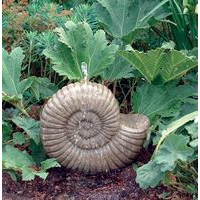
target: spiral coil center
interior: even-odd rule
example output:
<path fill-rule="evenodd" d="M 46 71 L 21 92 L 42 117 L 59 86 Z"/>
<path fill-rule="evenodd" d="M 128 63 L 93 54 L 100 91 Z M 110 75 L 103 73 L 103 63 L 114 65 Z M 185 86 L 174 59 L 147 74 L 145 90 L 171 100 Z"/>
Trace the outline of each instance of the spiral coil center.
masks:
<path fill-rule="evenodd" d="M 101 120 L 99 116 L 93 111 L 89 111 L 85 110 L 84 112 L 80 111 L 77 112 L 72 115 L 69 119 L 66 127 L 67 133 L 67 135 L 70 139 L 73 144 L 80 148 L 85 149 L 93 149 L 98 147 L 102 147 L 106 142 L 103 137 L 102 131 L 103 129 Z"/>

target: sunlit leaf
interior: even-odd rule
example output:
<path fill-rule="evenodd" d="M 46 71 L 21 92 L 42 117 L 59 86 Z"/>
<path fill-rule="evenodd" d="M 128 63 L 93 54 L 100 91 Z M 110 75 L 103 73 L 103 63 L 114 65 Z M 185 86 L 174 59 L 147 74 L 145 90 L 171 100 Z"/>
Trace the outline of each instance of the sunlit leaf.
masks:
<path fill-rule="evenodd" d="M 149 188 L 147 187 L 151 187 L 153 188 L 158 185 L 160 181 L 164 178 L 164 173 L 160 170 L 160 166 L 155 163 L 155 162 L 151 160 L 146 164 L 141 167 L 140 166 L 137 170 L 136 182 L 139 183 L 140 187 L 144 189 Z"/>
<path fill-rule="evenodd" d="M 129 51 L 119 51 L 119 54 L 130 62 L 147 80 L 149 82 L 153 81 L 158 74 L 160 74 L 165 82 L 178 78 L 185 74 L 189 70 L 197 66 L 197 60 L 191 58 L 187 56 L 179 51 L 172 49 L 167 51 L 163 48 L 159 48 L 157 49 L 148 51 L 146 53 L 135 50 Z"/>
<path fill-rule="evenodd" d="M 37 100 L 44 99 L 51 97 L 53 94 L 57 92 L 58 88 L 55 84 L 51 83 L 49 79 L 48 78 L 44 78 L 32 76 L 28 78 L 32 83 L 29 89 L 30 89 L 31 95 L 32 93 L 33 97 L 34 95 Z"/>
<path fill-rule="evenodd" d="M 24 166 L 28 166 L 32 164 L 34 164 L 34 162 L 31 156 L 25 151 L 23 151 L 23 152 L 14 147 L 9 145 L 5 145 L 2 150 L 2 158 L 3 166 L 8 169 L 14 169 L 18 170 L 22 168 Z"/>
<path fill-rule="evenodd" d="M 26 139 L 25 135 L 24 134 L 20 132 L 17 132 L 13 134 L 13 141 L 16 145 L 17 144 L 21 145 L 25 143 Z"/>
<path fill-rule="evenodd" d="M 12 120 L 16 125 L 24 130 L 25 130 L 29 137 L 33 139 L 36 144 L 38 144 L 40 141 L 40 133 L 39 122 L 31 118 L 23 117 L 14 117 Z"/>
<path fill-rule="evenodd" d="M 125 36 L 129 36 L 129 41 L 135 35 L 137 34 L 138 30 L 149 27 L 148 21 L 153 17 L 158 20 L 162 19 L 168 15 L 169 13 L 165 11 L 162 7 L 162 5 L 168 1 L 165 0 L 161 2 L 156 0 L 152 1 L 153 0 L 97 0 L 97 3 L 94 4 L 97 15 L 98 18 L 103 25 L 107 32 L 108 32 L 113 36 L 118 38 L 122 38 Z M 129 35 L 133 35 L 130 37 Z"/>
<path fill-rule="evenodd" d="M 48 159 L 42 162 L 41 161 L 41 166 L 42 170 L 46 170 L 50 168 L 56 167 L 60 167 L 60 164 L 55 160 L 57 159 L 52 158 L 50 159 Z"/>
<path fill-rule="evenodd" d="M 163 115 L 166 117 L 173 116 L 174 112 L 174 108 L 175 108 L 177 112 L 177 108 L 179 108 L 181 102 L 184 101 L 190 96 L 195 95 L 196 91 L 197 90 L 188 84 L 177 86 L 175 84 L 171 84 L 171 83 L 165 85 L 161 84 L 162 85 L 155 85 L 146 83 L 139 87 L 137 88 L 136 92 L 132 92 L 132 100 L 133 110 L 137 113 L 143 114 L 147 116 L 151 119 L 155 116 L 158 115 Z"/>
<path fill-rule="evenodd" d="M 114 64 L 112 64 L 107 68 L 103 71 L 103 75 L 102 76 L 104 80 L 107 80 L 112 81 L 117 80 L 123 78 L 129 78 L 134 76 L 133 73 L 130 73 L 134 70 L 131 67 L 129 62 L 122 58 L 118 56 L 113 63 Z"/>
<path fill-rule="evenodd" d="M 81 69 L 81 63 L 84 62 L 88 65 L 88 78 L 99 75 L 102 71 L 104 69 L 113 63 L 114 59 L 115 59 L 114 55 L 118 48 L 118 46 L 113 44 L 108 45 L 108 42 L 105 36 L 105 32 L 102 30 L 98 30 L 94 35 L 89 25 L 85 22 L 76 24 L 71 21 L 67 21 L 64 28 L 58 28 L 55 30 L 59 36 L 59 41 L 57 47 L 55 51 L 49 50 L 45 50 L 44 53 L 47 57 L 51 59 L 52 63 L 54 64 L 53 69 L 61 75 L 65 75 L 70 79 L 77 79 L 79 80 L 83 78 L 83 75 Z"/>
<path fill-rule="evenodd" d="M 21 68 L 22 62 L 24 58 L 23 52 L 21 48 L 19 47 L 16 48 L 11 51 L 10 55 L 5 49 L 2 49 L 2 84 L 3 100 L 7 101 L 13 104 L 15 104 L 21 99 L 22 99 L 24 91 L 28 89 L 30 87 L 31 83 L 30 81 L 26 80 L 20 81 L 21 72 Z"/>
<path fill-rule="evenodd" d="M 163 172 L 168 170 L 172 171 L 176 165 L 177 160 L 187 161 L 188 157 L 192 155 L 194 153 L 193 149 L 187 146 L 187 145 L 189 141 L 189 137 L 187 136 L 181 135 L 177 135 L 172 133 L 166 138 L 158 151 L 155 158 L 155 162 L 160 165 L 161 169 Z"/>

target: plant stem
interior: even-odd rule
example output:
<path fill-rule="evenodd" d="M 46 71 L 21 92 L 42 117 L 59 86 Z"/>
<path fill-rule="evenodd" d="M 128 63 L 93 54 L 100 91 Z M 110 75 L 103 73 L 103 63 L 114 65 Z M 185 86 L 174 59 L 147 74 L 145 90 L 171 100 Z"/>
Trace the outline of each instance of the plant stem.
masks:
<path fill-rule="evenodd" d="M 117 82 L 115 79 L 113 86 L 113 93 L 115 97 L 116 92 Z"/>
<path fill-rule="evenodd" d="M 47 66 L 48 64 L 47 60 L 45 60 L 45 64 L 43 77 L 46 77 Z"/>
<path fill-rule="evenodd" d="M 28 69 L 28 78 L 30 75 L 31 68 L 31 64 L 32 54 L 31 56 L 32 52 L 32 45 L 30 44 L 29 54 L 29 58 Z"/>

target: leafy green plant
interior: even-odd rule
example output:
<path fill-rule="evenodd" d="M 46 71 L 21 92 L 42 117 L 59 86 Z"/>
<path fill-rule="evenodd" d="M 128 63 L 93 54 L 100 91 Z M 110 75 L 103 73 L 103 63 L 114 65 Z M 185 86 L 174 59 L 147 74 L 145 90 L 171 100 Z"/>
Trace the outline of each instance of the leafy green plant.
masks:
<path fill-rule="evenodd" d="M 24 108 L 23 99 L 23 93 L 30 87 L 31 83 L 26 79 L 20 81 L 21 72 L 20 74 L 22 62 L 24 57 L 22 49 L 18 47 L 13 50 L 9 55 L 6 51 L 7 50 L 2 49 L 2 84 L 3 96 L 3 100 L 7 101 L 15 106 L 21 110 L 24 114 L 28 115 Z"/>
<path fill-rule="evenodd" d="M 29 104 L 25 100 L 24 94 L 29 91 L 32 92 L 32 95 L 39 100 L 47 98 L 53 94 L 58 88 L 53 84 L 46 78 L 39 78 L 32 76 L 20 81 L 21 74 L 21 70 L 22 62 L 24 57 L 22 49 L 19 47 L 13 49 L 10 54 L 6 50 L 2 50 L 3 55 L 2 56 L 2 72 L 3 76 L 2 81 L 3 96 L 3 100 L 11 104 L 15 107 L 21 111 L 19 112 L 12 112 L 8 114 L 11 116 L 7 117 L 4 113 L 3 120 L 3 150 L 2 154 L 3 158 L 3 170 L 9 173 L 14 180 L 16 180 L 19 173 L 22 173 L 22 180 L 32 180 L 36 175 L 44 179 L 47 177 L 48 173 L 46 170 L 52 167 L 60 166 L 54 159 L 50 159 L 44 160 L 47 158 L 42 154 L 43 150 L 40 137 L 40 133 L 39 122 L 34 119 L 30 117 L 30 113 L 25 108 Z M 38 152 L 35 150 L 37 149 L 41 150 Z M 30 151 L 32 151 L 32 155 L 29 154 Z M 26 116 L 22 116 L 23 113 Z M 44 88 L 47 86 L 48 89 Z"/>
<path fill-rule="evenodd" d="M 83 79 L 81 67 L 82 61 L 88 65 L 88 73 L 90 81 L 100 81 L 111 89 L 120 103 L 121 112 L 127 113 L 132 112 L 143 114 L 150 118 L 151 124 L 147 139 L 144 145 L 148 149 L 148 143 L 156 147 L 150 161 L 137 169 L 137 181 L 141 188 L 155 187 L 161 183 L 170 188 L 174 188 L 184 192 L 189 192 L 195 199 L 197 195 L 197 179 L 198 139 L 196 118 L 197 112 L 197 62 L 198 56 L 197 37 L 198 33 L 197 28 L 197 0 L 107 0 L 57 1 L 53 4 L 51 0 L 28 1 L 18 2 L 11 1 L 2 5 L 3 11 L 2 19 L 3 39 L 2 62 L 3 118 L 2 128 L 3 160 L 3 168 L 15 181 L 21 174 L 23 180 L 31 180 L 38 176 L 45 179 L 48 174 L 48 168 L 60 166 L 54 159 L 47 159 L 40 139 L 39 114 L 46 100 L 50 97 L 61 87 L 69 82 Z"/>
<path fill-rule="evenodd" d="M 50 168 L 55 167 L 59 167 L 60 165 L 54 160 L 56 159 L 48 159 L 42 162 L 40 167 L 37 167 L 36 164 L 31 156 L 25 151 L 21 151 L 14 147 L 9 145 L 5 145 L 4 147 L 3 145 L 2 156 L 3 170 L 4 170 L 9 173 L 14 180 L 17 180 L 16 172 L 18 172 L 22 173 L 22 180 L 26 181 L 33 180 L 35 176 L 38 176 L 42 178 L 42 179 L 46 179 L 48 172 L 45 171 L 49 169 Z"/>
<path fill-rule="evenodd" d="M 25 36 L 23 42 L 22 40 L 23 44 L 22 45 L 25 51 L 26 49 L 27 53 L 26 51 L 27 56 L 26 56 L 28 59 L 28 63 L 27 70 L 28 68 L 27 76 L 30 76 L 31 74 L 31 62 L 33 62 L 36 56 L 35 51 L 37 40 L 38 33 L 36 31 L 32 32 L 31 31 L 29 32 L 25 32 Z"/>
<path fill-rule="evenodd" d="M 72 10 L 72 13 L 70 17 L 70 20 L 76 23 L 81 22 L 87 22 L 90 26 L 94 33 L 95 32 L 96 32 L 98 28 L 98 22 L 96 14 L 94 9 L 91 5 L 87 4 L 81 4 L 77 6 Z"/>
<path fill-rule="evenodd" d="M 155 85 L 157 84 L 151 84 L 145 83 L 138 87 L 137 88 L 136 92 L 132 93 L 133 108 L 136 113 L 140 113 L 145 115 L 149 117 L 152 121 L 156 118 L 159 117 L 176 117 L 180 112 L 182 103 L 192 98 L 188 98 L 193 96 L 197 96 L 197 87 L 194 87 L 189 84 L 182 85 L 176 86 L 177 82 L 173 82 L 165 85 L 163 84 Z"/>
<path fill-rule="evenodd" d="M 184 135 L 183 131 L 178 131 L 182 126 L 190 121 L 194 121 L 197 116 L 197 111 L 196 111 L 182 117 L 168 125 L 165 129 L 162 130 L 160 139 L 158 140 L 156 148 L 153 155 L 151 159 L 148 163 L 137 169 L 137 173 L 136 182 L 138 182 L 142 188 L 153 187 L 157 186 L 161 180 L 164 184 L 183 189 L 195 195 L 196 195 L 197 191 L 196 187 L 197 185 L 197 176 L 198 176 L 195 162 L 197 158 L 197 152 L 196 150 L 197 146 L 192 147 L 191 142 L 195 140 L 191 139 L 189 134 Z M 196 121 L 189 125 L 196 128 L 197 126 Z M 197 127 L 193 133 L 193 134 L 197 135 Z M 187 124 L 187 129 L 192 130 L 188 126 Z"/>
<path fill-rule="evenodd" d="M 198 1 L 196 0 L 186 0 L 182 1 L 178 0 L 169 0 L 169 5 L 171 12 L 172 10 L 172 15 L 168 17 L 171 21 L 175 23 L 175 25 L 172 23 L 169 24 L 170 28 L 172 32 L 173 38 L 175 41 L 178 49 L 186 49 L 188 50 L 197 47 L 198 29 L 198 13 L 195 13 L 196 6 L 198 5 Z"/>
<path fill-rule="evenodd" d="M 104 0 L 98 0 L 94 5 L 99 21 L 102 23 L 106 31 L 115 38 L 120 38 L 124 40 L 128 43 L 131 43 L 136 35 L 143 29 L 145 29 L 149 27 L 150 20 L 154 17 L 158 21 L 164 18 L 170 13 L 161 6 L 167 2 L 162 0 L 161 2 L 156 0 L 152 1 L 147 0 L 143 1 L 139 0 L 120 0 L 116 1 Z"/>
<path fill-rule="evenodd" d="M 189 70 L 197 66 L 198 63 L 196 59 L 191 58 L 183 53 L 179 51 L 173 49 L 169 50 L 167 50 L 163 48 L 157 48 L 157 49 L 146 52 L 147 53 L 136 51 L 138 50 L 126 51 L 122 51 L 118 53 L 125 58 L 146 78 L 148 82 L 149 82 L 153 81 L 159 74 L 163 78 L 164 82 L 167 82 L 171 80 L 179 78 L 185 74 Z"/>
<path fill-rule="evenodd" d="M 84 62 L 88 65 L 88 74 L 89 78 L 99 75 L 100 73 L 114 61 L 114 56 L 119 46 L 112 44 L 107 46 L 108 42 L 105 36 L 105 32 L 101 30 L 97 31 L 94 35 L 88 23 L 85 22 L 76 24 L 71 21 L 67 21 L 64 28 L 57 28 L 55 31 L 58 33 L 59 37 L 56 49 L 53 51 L 48 49 L 43 52 L 47 57 L 51 59 L 52 63 L 54 64 L 53 69 L 61 75 L 64 75 L 71 79 L 79 80 L 83 78 L 83 75 L 81 69 L 81 63 Z"/>
<path fill-rule="evenodd" d="M 29 116 L 25 109 L 25 104 L 24 97 L 25 91 L 30 90 L 32 94 L 32 95 L 36 96 L 34 97 L 39 100 L 39 95 L 43 98 L 47 98 L 53 94 L 57 89 L 57 87 L 53 84 L 46 78 L 41 78 L 31 77 L 24 79 L 20 81 L 21 74 L 21 70 L 22 62 L 24 58 L 23 50 L 19 47 L 16 48 L 11 51 L 10 55 L 6 50 L 2 49 L 2 88 L 3 100 L 4 100 L 10 103 L 21 110 L 26 116 Z M 48 90 L 44 89 L 44 85 L 47 86 Z M 39 84 L 41 84 L 41 87 L 39 87 Z"/>

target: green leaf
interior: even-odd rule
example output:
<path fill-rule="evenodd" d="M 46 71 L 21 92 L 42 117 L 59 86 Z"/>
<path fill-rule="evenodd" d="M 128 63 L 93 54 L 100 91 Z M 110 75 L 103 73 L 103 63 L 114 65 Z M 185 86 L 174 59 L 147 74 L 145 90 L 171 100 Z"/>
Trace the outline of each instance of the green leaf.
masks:
<path fill-rule="evenodd" d="M 96 32 L 98 28 L 98 23 L 97 19 L 96 14 L 93 7 L 91 6 L 93 5 L 85 4 L 80 4 L 73 8 L 72 13 L 70 17 L 70 20 L 76 23 L 81 22 L 87 22 L 90 26 L 94 33 L 95 32 Z"/>
<path fill-rule="evenodd" d="M 19 47 L 16 48 L 11 51 L 10 55 L 5 49 L 2 49 L 2 86 L 3 96 L 3 100 L 7 101 L 13 104 L 17 104 L 15 103 L 20 99 L 22 99 L 22 96 L 25 90 L 29 87 L 31 83 L 29 81 L 25 80 L 24 80 L 20 82 L 21 70 L 22 60 L 23 62 L 24 57 L 22 49 Z"/>
<path fill-rule="evenodd" d="M 32 140 L 31 139 L 29 146 L 30 151 L 31 149 L 31 155 L 38 166 L 42 161 L 44 161 L 46 158 L 46 154 L 41 141 L 39 142 L 41 143 L 37 144 Z"/>
<path fill-rule="evenodd" d="M 85 22 L 76 24 L 71 21 L 67 21 L 64 28 L 59 28 L 55 29 L 59 36 L 59 41 L 57 47 L 55 51 L 49 50 L 45 50 L 44 53 L 47 57 L 51 59 L 52 63 L 54 64 L 53 69 L 61 75 L 66 75 L 70 79 L 77 79 L 79 80 L 83 78 L 81 67 L 81 63 L 84 62 L 88 65 L 88 74 L 89 78 L 99 75 L 102 70 L 112 64 L 115 58 L 114 56 L 119 46 L 112 44 L 108 45 L 108 41 L 106 39 L 104 30 L 99 30 L 93 35 L 92 31 L 89 25 Z"/>
<path fill-rule="evenodd" d="M 162 143 L 165 139 L 167 137 L 172 133 L 185 124 L 190 121 L 194 120 L 198 115 L 198 111 L 194 111 L 194 112 L 188 114 L 169 124 L 165 129 L 161 131 L 161 138 L 160 138 L 153 154 L 152 158 L 155 157 L 158 151 L 158 150 Z"/>
<path fill-rule="evenodd" d="M 44 170 L 40 170 L 38 171 L 33 168 L 34 167 L 36 166 L 24 166 L 22 169 L 22 180 L 25 181 L 29 181 L 34 180 L 35 176 L 38 176 L 45 180 L 48 175 L 48 173 L 43 171 Z"/>
<path fill-rule="evenodd" d="M 22 169 L 22 180 L 25 181 L 29 181 L 34 180 L 36 173 L 36 172 L 31 169 L 30 166 L 23 166 Z"/>
<path fill-rule="evenodd" d="M 163 42 L 161 48 L 167 49 L 171 49 L 171 50 L 175 48 L 175 43 L 172 41 L 168 42 Z"/>
<path fill-rule="evenodd" d="M 2 88 L 3 92 L 10 96 L 17 96 L 20 94 L 19 87 L 19 81 L 21 74 L 21 65 L 24 58 L 23 52 L 21 48 L 19 47 L 16 48 L 11 51 L 10 55 L 6 50 L 2 49 Z"/>
<path fill-rule="evenodd" d="M 94 5 L 97 15 L 97 17 L 102 24 L 103 24 L 106 31 L 110 33 L 113 36 L 117 38 L 123 38 L 124 36 L 128 36 L 130 33 L 133 37 L 133 35 L 137 34 L 138 30 L 149 27 L 148 21 L 154 16 L 157 20 L 158 20 L 162 19 L 168 15 L 162 8 L 162 4 L 166 3 L 167 1 L 165 0 L 161 2 L 156 0 L 153 1 L 149 0 L 112 0 L 114 1 L 108 0 L 97 0 L 98 3 L 95 3 Z"/>
<path fill-rule="evenodd" d="M 18 103 L 21 98 L 22 100 L 22 95 L 14 96 L 8 96 L 7 94 L 3 93 L 2 98 L 2 100 L 6 101 L 14 105 L 18 105 L 16 104 Z"/>
<path fill-rule="evenodd" d="M 170 83 L 165 85 L 161 84 L 162 85 L 155 85 L 146 83 L 139 87 L 137 88 L 136 92 L 132 93 L 133 104 L 133 108 L 136 113 L 144 114 L 145 115 L 152 119 L 157 115 L 164 115 L 165 117 L 172 116 L 175 108 L 176 112 L 179 107 L 181 102 L 184 101 L 187 97 L 191 96 L 196 93 L 196 89 L 195 89 L 188 84 L 178 86 L 178 88 L 174 83 Z"/>
<path fill-rule="evenodd" d="M 198 147 L 198 139 L 196 139 L 192 141 L 189 143 L 190 146 L 194 148 Z"/>
<path fill-rule="evenodd" d="M 160 170 L 160 166 L 156 163 L 154 161 L 150 160 L 149 162 L 141 167 L 138 168 L 136 172 L 137 172 L 136 181 L 138 184 L 139 182 L 140 187 L 144 189 L 149 188 L 147 187 L 152 187 L 152 188 L 156 187 L 159 183 L 164 177 L 164 173 Z"/>
<path fill-rule="evenodd" d="M 148 82 L 151 82 L 159 73 L 162 60 L 162 56 L 165 50 L 166 49 L 155 49 L 157 50 L 153 50 L 146 52 L 148 53 L 140 52 L 136 50 L 130 52 L 126 51 L 119 51 L 119 54 L 126 59 L 138 70 L 139 70 L 142 75 L 146 78 Z"/>
<path fill-rule="evenodd" d="M 35 96 L 35 98 L 39 101 L 41 99 L 45 99 L 51 97 L 58 89 L 58 88 L 55 84 L 51 83 L 49 79 L 47 78 L 43 78 L 32 76 L 28 78 L 32 83 L 30 87 L 30 91 L 33 96 Z"/>
<path fill-rule="evenodd" d="M 29 166 L 33 164 L 34 164 L 34 162 L 31 156 L 25 151 L 23 151 L 23 152 L 18 149 L 14 147 L 9 145 L 4 145 L 2 149 L 2 162 L 4 167 L 8 169 L 21 170 L 22 167 L 25 166 Z"/>
<path fill-rule="evenodd" d="M 20 82 L 20 85 L 19 89 L 21 94 L 23 95 L 25 91 L 29 88 L 30 88 L 30 87 L 32 83 L 32 81 L 31 80 L 27 78 L 28 79 L 25 79 Z"/>
<path fill-rule="evenodd" d="M 23 117 L 14 117 L 12 120 L 16 125 L 26 131 L 26 132 L 31 139 L 33 139 L 36 144 L 38 144 L 40 141 L 40 131 L 39 122 L 31 118 Z"/>
<path fill-rule="evenodd" d="M 54 167 L 60 167 L 60 166 L 55 159 L 48 159 L 42 162 L 41 165 L 41 169 L 37 168 L 35 163 L 32 157 L 25 151 L 23 151 L 23 152 L 16 148 L 12 146 L 8 145 L 4 145 L 2 151 L 2 158 L 3 170 L 9 173 L 10 172 L 14 172 L 14 171 L 23 173 L 22 174 L 22 180 L 27 181 L 33 180 L 36 177 L 34 176 L 38 176 L 45 180 L 48 175 L 48 172 L 44 172 L 48 169 Z"/>
<path fill-rule="evenodd" d="M 52 158 L 50 159 L 48 159 L 42 162 L 41 163 L 41 169 L 45 171 L 51 168 L 56 167 L 60 167 L 60 164 L 55 160 L 57 159 Z"/>
<path fill-rule="evenodd" d="M 198 138 L 198 123 L 193 122 L 193 123 L 186 125 L 185 128 L 188 132 L 189 136 L 190 134 L 193 139 Z"/>
<path fill-rule="evenodd" d="M 103 71 L 102 76 L 104 80 L 107 80 L 112 81 L 117 80 L 123 78 L 129 78 L 134 76 L 131 72 L 134 70 L 131 67 L 129 62 L 118 56 L 117 56 L 114 62 L 107 68 Z"/>
<path fill-rule="evenodd" d="M 189 137 L 182 135 L 178 135 L 171 133 L 164 141 L 157 153 L 155 159 L 156 164 L 160 165 L 162 171 L 164 172 L 168 170 L 172 171 L 175 167 L 176 165 L 176 161 L 179 159 L 183 161 L 187 161 L 188 157 L 189 157 L 194 153 L 193 149 L 187 146 L 187 145 L 189 141 Z"/>
<path fill-rule="evenodd" d="M 13 134 L 13 141 L 16 145 L 17 144 L 21 145 L 25 143 L 26 139 L 25 135 L 24 134 L 20 132 L 17 132 Z"/>
<path fill-rule="evenodd" d="M 165 82 L 178 78 L 184 74 L 189 70 L 197 66 L 197 60 L 195 60 L 176 50 L 172 49 L 167 51 L 163 48 L 157 48 L 157 49 L 146 52 L 147 53 L 136 51 L 138 50 L 126 51 L 119 51 L 119 54 L 126 59 L 146 78 L 148 82 L 150 82 L 154 80 L 158 74 L 160 74 Z"/>
<path fill-rule="evenodd" d="M 187 71 L 197 66 L 198 64 L 197 60 L 192 59 L 186 56 L 182 53 L 179 51 L 175 50 L 171 50 L 163 55 L 162 64 L 163 66 L 161 70 L 161 74 L 163 78 L 164 81 L 167 82 L 171 80 L 175 79 L 182 76 L 182 75 L 186 74 Z"/>
<path fill-rule="evenodd" d="M 46 179 L 49 173 L 47 172 L 46 172 L 40 171 L 42 172 L 37 172 L 37 174 L 35 174 L 44 180 Z"/>
<path fill-rule="evenodd" d="M 11 134 L 13 130 L 11 124 L 7 122 L 6 123 L 3 119 L 2 124 L 2 141 L 3 143 L 9 140 L 10 138 L 11 140 Z"/>

